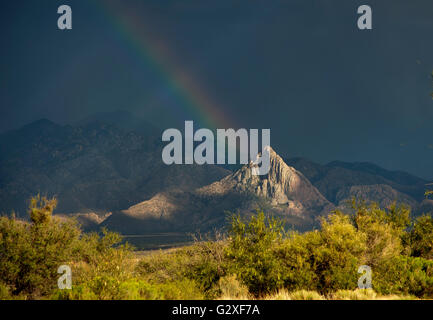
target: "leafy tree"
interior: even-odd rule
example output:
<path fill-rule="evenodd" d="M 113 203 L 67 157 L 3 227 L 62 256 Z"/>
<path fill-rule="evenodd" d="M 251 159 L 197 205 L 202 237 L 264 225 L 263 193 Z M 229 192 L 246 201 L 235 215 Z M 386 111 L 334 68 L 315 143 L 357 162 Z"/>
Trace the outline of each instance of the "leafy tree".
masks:
<path fill-rule="evenodd" d="M 412 229 L 409 234 L 409 240 L 411 251 L 411 255 L 415 257 L 421 257 L 427 259 L 433 260 L 433 218 L 429 215 L 424 215 L 417 218 Z"/>
<path fill-rule="evenodd" d="M 232 270 L 238 277 L 249 289 L 252 294 L 259 296 L 275 290 L 283 285 L 283 278 L 281 273 L 280 262 L 275 256 L 273 248 L 281 242 L 284 232 L 281 220 L 267 216 L 262 211 L 258 211 L 256 216 L 252 216 L 249 221 L 244 222 L 239 215 L 233 215 L 229 230 L 229 245 L 226 251 L 227 257 L 232 263 Z"/>
<path fill-rule="evenodd" d="M 285 241 L 283 245 L 279 248 L 279 256 L 283 262 L 284 268 L 284 286 L 290 290 L 298 290 L 302 289 L 311 290 L 317 290 L 323 293 L 339 289 L 352 289 L 356 288 L 357 278 L 357 270 L 359 265 L 363 264 L 362 257 L 365 250 L 365 235 L 358 232 L 351 222 L 349 216 L 339 213 L 331 214 L 327 219 L 322 219 L 321 230 L 317 230 L 301 234 L 294 234 Z"/>
<path fill-rule="evenodd" d="M 410 294 L 418 297 L 425 298 L 433 296 L 433 261 L 417 257 L 413 257 L 401 255 L 388 260 L 373 270 L 372 282 L 374 290 L 382 294 Z"/>
<path fill-rule="evenodd" d="M 352 218 L 355 228 L 360 232 L 365 234 L 366 238 L 366 250 L 364 258 L 365 263 L 373 268 L 393 257 L 398 256 L 403 250 L 403 239 L 406 235 L 405 231 L 410 225 L 410 209 L 403 206 L 392 205 L 388 208 L 382 209 L 375 203 L 368 205 L 363 202 L 358 203 L 354 202 L 355 213 Z"/>
<path fill-rule="evenodd" d="M 227 274 L 227 260 L 225 254 L 227 242 L 218 235 L 216 241 L 196 241 L 194 245 L 181 248 L 169 253 L 163 252 L 158 252 L 148 255 L 140 260 L 136 268 L 136 273 L 142 278 L 152 283 L 162 284 L 163 283 L 180 281 L 185 278 L 194 282 L 196 286 L 202 290 L 206 298 L 214 298 L 221 293 L 218 287 L 219 279 Z"/>
<path fill-rule="evenodd" d="M 52 217 L 52 213 L 57 205 L 57 201 L 55 198 L 51 199 L 47 199 L 46 197 L 41 197 L 39 194 L 35 197 L 31 198 L 30 203 L 29 212 L 30 218 L 34 225 L 39 225 L 50 222 Z"/>
<path fill-rule="evenodd" d="M 117 246 L 121 239 L 119 235 L 104 230 L 102 237 L 95 233 L 83 235 L 76 222 L 69 219 L 61 219 L 52 215 L 57 203 L 56 199 L 48 199 L 39 195 L 31 199 L 29 209 L 30 223 L 14 218 L 0 217 L 0 278 L 2 283 L 13 296 L 25 295 L 32 299 L 50 295 L 57 287 L 57 280 L 59 276 L 57 272 L 59 265 L 68 264 L 73 270 L 73 286 L 90 280 L 100 285 L 101 292 L 106 284 L 117 283 L 132 276 L 132 270 L 130 266 L 131 253 L 128 246 Z M 109 279 L 117 279 L 113 282 L 105 281 Z M 97 292 L 96 285 L 92 289 Z"/>
<path fill-rule="evenodd" d="M 0 253 L 0 278 L 10 289 L 13 294 L 26 294 L 32 296 L 39 296 L 49 293 L 57 284 L 57 270 L 59 266 L 71 260 L 76 242 L 79 240 L 80 231 L 75 222 L 69 221 L 61 221 L 52 217 L 52 211 L 55 207 L 56 200 L 38 196 L 31 199 L 29 211 L 31 223 L 12 218 L 0 217 Z"/>

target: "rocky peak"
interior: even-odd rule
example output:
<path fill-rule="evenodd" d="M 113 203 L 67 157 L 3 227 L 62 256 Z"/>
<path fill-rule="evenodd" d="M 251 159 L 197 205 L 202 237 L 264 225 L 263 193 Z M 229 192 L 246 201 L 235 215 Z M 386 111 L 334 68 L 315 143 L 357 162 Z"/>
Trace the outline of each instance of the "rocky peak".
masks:
<path fill-rule="evenodd" d="M 255 165 L 251 162 L 232 174 L 217 182 L 205 187 L 201 188 L 199 192 L 208 193 L 225 193 L 230 190 L 243 191 L 251 191 L 257 195 L 271 200 L 272 205 L 285 205 L 298 208 L 303 207 L 321 207 L 330 204 L 323 196 L 304 176 L 304 175 L 292 167 L 288 166 L 280 156 L 269 146 L 270 168 L 268 174 L 260 176 L 258 175 L 253 175 L 253 169 Z"/>
<path fill-rule="evenodd" d="M 270 169 L 267 175 L 259 176 L 253 174 L 255 164 L 251 163 L 232 173 L 222 179 L 211 184 L 194 190 L 177 192 L 173 190 L 155 195 L 150 199 L 112 216 L 103 223 L 108 226 L 115 226 L 129 232 L 146 229 L 146 230 L 166 232 L 168 230 L 191 230 L 198 229 L 209 230 L 209 228 L 224 226 L 226 217 L 223 212 L 233 212 L 250 213 L 266 204 L 266 212 L 283 217 L 292 225 L 313 225 L 317 217 L 327 214 L 334 208 L 302 174 L 295 169 L 287 165 L 279 155 L 273 150 L 269 148 L 270 160 Z"/>

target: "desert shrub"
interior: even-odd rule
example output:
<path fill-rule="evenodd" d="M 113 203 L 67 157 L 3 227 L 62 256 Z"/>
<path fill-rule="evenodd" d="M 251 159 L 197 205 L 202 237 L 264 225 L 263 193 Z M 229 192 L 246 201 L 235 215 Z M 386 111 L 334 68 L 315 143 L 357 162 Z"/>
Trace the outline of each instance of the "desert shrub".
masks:
<path fill-rule="evenodd" d="M 49 293 L 57 284 L 57 270 L 59 266 L 71 260 L 74 253 L 73 249 L 80 236 L 80 230 L 73 221 L 60 221 L 50 216 L 55 206 L 55 201 L 39 197 L 32 198 L 30 207 L 31 223 L 24 222 L 13 218 L 1 217 L 0 222 L 0 264 L 0 278 L 10 289 L 12 294 L 28 294 L 32 296 L 39 296 Z"/>
<path fill-rule="evenodd" d="M 74 248 L 77 259 L 77 263 L 73 263 L 73 269 L 75 277 L 75 283 L 79 284 L 83 282 L 87 282 L 91 279 L 103 277 L 114 278 L 121 282 L 134 276 L 134 262 L 132 248 L 127 244 L 119 244 L 123 240 L 118 234 L 102 229 L 102 236 L 96 233 L 84 234 Z"/>
<path fill-rule="evenodd" d="M 315 271 L 319 276 L 318 289 L 321 292 L 339 289 L 353 288 L 357 286 L 357 279 L 358 277 L 357 270 L 360 265 L 364 263 L 360 258 L 366 250 L 365 243 L 365 237 L 361 234 L 357 233 L 350 221 L 348 216 L 337 214 L 333 214 L 326 220 L 322 220 L 322 229 L 320 233 L 322 244 L 320 247 L 316 247 L 314 251 L 314 260 L 313 264 Z"/>
<path fill-rule="evenodd" d="M 241 281 L 248 287 L 250 292 L 256 296 L 266 294 L 277 289 L 282 286 L 283 282 L 280 260 L 276 259 L 275 252 L 273 248 L 281 242 L 283 235 L 283 230 L 281 221 L 271 217 L 266 217 L 263 212 L 258 212 L 257 216 L 252 216 L 249 221 L 244 222 L 239 215 L 233 215 L 229 229 L 229 244 L 226 250 L 226 255 L 230 262 L 230 272 L 236 274 Z"/>
<path fill-rule="evenodd" d="M 311 251 L 318 246 L 320 246 L 322 242 L 320 234 L 316 231 L 303 234 L 293 233 L 279 246 L 275 250 L 276 257 L 281 261 L 283 278 L 283 286 L 290 291 L 305 289 L 308 290 L 316 290 L 319 277 L 314 268 L 314 253 Z"/>
<path fill-rule="evenodd" d="M 215 298 L 218 294 L 218 290 L 217 285 L 220 278 L 226 274 L 227 267 L 224 255 L 224 250 L 227 245 L 225 241 L 208 241 L 198 242 L 191 246 L 174 250 L 169 252 L 159 252 L 151 254 L 141 259 L 137 266 L 136 271 L 139 276 L 150 282 L 159 284 L 187 279 L 193 281 L 204 293 L 207 298 Z"/>
<path fill-rule="evenodd" d="M 52 299 L 67 300 L 158 300 L 198 300 L 204 298 L 203 292 L 197 287 L 194 281 L 188 279 L 178 280 L 173 282 L 157 283 L 150 283 L 138 278 L 131 278 L 122 282 L 112 277 L 104 276 L 94 278 L 85 283 L 73 287 L 72 290 L 57 290 L 51 297 Z"/>
<path fill-rule="evenodd" d="M 183 277 L 190 262 L 187 255 L 185 254 L 183 249 L 178 249 L 173 251 L 164 251 L 154 252 L 140 259 L 136 267 L 136 272 L 140 277 L 150 281 L 158 282 L 173 281 Z"/>
<path fill-rule="evenodd" d="M 237 275 L 228 275 L 223 277 L 219 279 L 217 289 L 219 292 L 219 299 L 224 300 L 238 300 L 249 299 L 250 295 L 249 294 L 248 288 L 239 281 L 236 276 Z"/>
<path fill-rule="evenodd" d="M 12 298 L 12 296 L 9 290 L 9 287 L 4 284 L 0 282 L 0 300 L 11 300 Z"/>
<path fill-rule="evenodd" d="M 50 297 L 51 300 L 97 300 L 97 296 L 88 286 L 81 284 L 79 285 L 73 285 L 71 290 L 62 290 L 58 289 L 54 290 Z"/>
<path fill-rule="evenodd" d="M 429 215 L 423 215 L 415 220 L 413 227 L 408 235 L 410 250 L 410 254 L 415 257 L 421 257 L 427 259 L 433 260 L 433 218 Z"/>
<path fill-rule="evenodd" d="M 418 297 L 433 297 L 433 261 L 417 257 L 401 256 L 392 258 L 373 270 L 372 279 L 373 288 L 378 292 L 382 294 L 395 294 L 414 295 Z"/>
<path fill-rule="evenodd" d="M 352 218 L 355 225 L 358 229 L 369 223 L 380 223 L 389 225 L 398 233 L 402 233 L 410 226 L 411 220 L 411 213 L 410 209 L 404 205 L 398 205 L 395 203 L 391 204 L 388 208 L 381 208 L 377 203 L 373 202 L 368 204 L 364 202 L 353 199 L 352 202 L 352 208 L 356 211 Z"/>
<path fill-rule="evenodd" d="M 54 210 L 57 205 L 57 201 L 55 198 L 49 199 L 45 197 L 40 197 L 42 196 L 38 195 L 30 199 L 29 214 L 31 222 L 35 225 L 42 225 L 50 222 L 52 218 L 52 214 Z"/>
<path fill-rule="evenodd" d="M 57 290 L 52 297 L 58 299 L 78 299 L 83 300 L 96 299 L 100 300 L 119 299 L 123 299 L 124 295 L 122 289 L 129 280 L 135 276 L 134 272 L 135 264 L 133 253 L 128 244 L 120 244 L 122 238 L 117 234 L 104 229 L 101 236 L 96 233 L 84 234 L 73 248 L 75 253 L 75 261 L 70 262 L 73 274 L 73 286 L 72 290 Z"/>
<path fill-rule="evenodd" d="M 81 279 L 80 283 L 73 285 L 72 290 L 56 290 L 51 297 L 52 299 L 71 300 L 117 300 L 122 298 L 122 294 L 126 295 L 129 293 L 126 286 L 128 283 L 121 282 L 120 280 L 104 273 L 103 275 L 90 278 L 85 282 Z M 131 285 L 131 289 L 133 289 Z"/>
<path fill-rule="evenodd" d="M 75 221 L 67 219 L 60 219 L 51 215 L 56 205 L 55 200 L 37 196 L 30 201 L 29 213 L 31 222 L 27 222 L 7 217 L 0 218 L 0 278 L 13 296 L 26 295 L 30 298 L 37 298 L 51 295 L 57 289 L 57 280 L 59 276 L 57 272 L 59 266 L 65 264 L 71 267 L 73 275 L 73 285 L 79 285 L 91 278 L 104 277 L 114 277 L 120 281 L 132 276 L 131 271 L 131 250 L 127 245 L 117 246 L 121 239 L 119 235 L 111 232 L 104 231 L 102 237 L 95 233 L 83 235 Z"/>
<path fill-rule="evenodd" d="M 386 261 L 401 254 L 403 250 L 402 241 L 406 234 L 405 230 L 410 226 L 410 209 L 403 206 L 392 205 L 388 208 L 384 209 L 380 208 L 377 204 L 373 203 L 367 206 L 365 203 L 354 203 L 355 213 L 352 219 L 355 227 L 360 232 L 366 234 L 366 249 L 364 259 L 365 264 L 373 268 Z"/>
<path fill-rule="evenodd" d="M 328 219 L 322 220 L 322 230 L 309 232 L 300 235 L 295 233 L 290 236 L 277 250 L 279 259 L 282 261 L 283 269 L 284 287 L 290 291 L 303 289 L 310 290 L 316 290 L 323 293 L 330 291 L 341 289 L 351 289 L 356 288 L 358 279 L 357 270 L 362 263 L 361 257 L 365 251 L 365 236 L 357 231 L 350 221 L 350 217 L 337 213 L 329 216 Z"/>
<path fill-rule="evenodd" d="M 204 290 L 209 298 L 215 297 L 217 293 L 214 289 L 221 277 L 227 274 L 227 263 L 225 257 L 225 249 L 227 246 L 226 240 L 214 241 L 216 242 L 208 241 L 198 242 L 193 246 L 186 249 L 186 254 L 194 258 L 193 263 L 185 273 L 186 277 L 193 280 L 199 284 L 200 288 Z"/>
<path fill-rule="evenodd" d="M 38 196 L 30 202 L 30 222 L 4 217 L 0 218 L 0 299 L 34 298 L 71 299 L 127 299 L 242 299 L 253 298 L 276 299 L 323 299 L 324 295 L 332 299 L 392 299 L 417 297 L 433 298 L 433 270 L 432 251 L 433 219 L 429 216 L 419 217 L 409 229 L 409 210 L 403 207 L 392 206 L 384 210 L 375 205 L 357 204 L 353 215 L 336 212 L 321 220 L 321 229 L 300 234 L 296 232 L 286 233 L 280 220 L 267 216 L 261 211 L 245 220 L 238 215 L 232 215 L 227 238 L 197 242 L 191 246 L 148 254 L 140 259 L 135 257 L 130 246 L 121 244 L 121 238 L 118 234 L 104 230 L 99 233 L 83 234 L 75 222 L 66 219 L 60 220 L 51 215 L 57 202 Z M 73 285 L 71 290 L 57 290 L 57 268 L 66 263 L 72 268 Z M 357 290 L 358 266 L 368 264 L 372 269 L 373 290 Z"/>
<path fill-rule="evenodd" d="M 204 294 L 195 281 L 188 279 L 179 280 L 174 282 L 170 282 L 156 285 L 156 289 L 161 292 L 163 295 L 162 299 L 171 300 L 180 300 L 178 299 L 187 300 L 197 300 L 204 299 Z"/>

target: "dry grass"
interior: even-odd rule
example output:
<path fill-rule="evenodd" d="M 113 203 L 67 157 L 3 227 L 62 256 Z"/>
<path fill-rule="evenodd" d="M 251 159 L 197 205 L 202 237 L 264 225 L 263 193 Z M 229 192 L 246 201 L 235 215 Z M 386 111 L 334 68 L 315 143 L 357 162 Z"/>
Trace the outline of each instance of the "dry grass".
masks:
<path fill-rule="evenodd" d="M 268 295 L 263 298 L 265 300 L 324 300 L 325 298 L 315 291 L 301 290 L 290 292 L 288 290 L 284 289 L 280 289 L 280 290 L 273 294 Z"/>
<path fill-rule="evenodd" d="M 379 295 L 371 289 L 341 290 L 337 291 L 326 296 L 321 295 L 315 291 L 301 290 L 290 292 L 285 289 L 281 289 L 275 293 L 259 298 L 259 300 L 413 300 L 417 298 L 412 296 L 388 295 Z M 225 291 L 223 295 L 218 299 L 223 300 L 254 300 L 255 298 L 245 293 L 244 288 L 242 294 L 236 293 L 232 287 L 232 290 Z"/>
<path fill-rule="evenodd" d="M 240 283 L 237 279 L 235 275 L 226 276 L 221 278 L 218 283 L 218 288 L 221 293 L 218 300 L 249 300 L 254 298 L 249 294 L 247 287 Z"/>
<path fill-rule="evenodd" d="M 289 295 L 291 299 L 292 300 L 323 300 L 325 299 L 323 296 L 316 292 L 314 291 L 301 290 L 293 292 L 292 291 Z"/>
<path fill-rule="evenodd" d="M 411 296 L 389 295 L 380 295 L 376 293 L 373 289 L 358 289 L 356 290 L 340 290 L 336 292 L 329 295 L 328 299 L 333 300 L 411 300 L 416 298 Z"/>

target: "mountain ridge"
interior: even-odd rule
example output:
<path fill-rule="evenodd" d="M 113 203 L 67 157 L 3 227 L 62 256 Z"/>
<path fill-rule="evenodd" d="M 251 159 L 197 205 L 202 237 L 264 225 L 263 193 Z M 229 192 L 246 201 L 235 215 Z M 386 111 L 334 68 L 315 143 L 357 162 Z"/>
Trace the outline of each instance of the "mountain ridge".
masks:
<path fill-rule="evenodd" d="M 0 209 L 4 214 L 16 210 L 22 218 L 26 216 L 27 200 L 32 196 L 38 193 L 49 196 L 57 196 L 59 201 L 58 211 L 62 213 L 87 212 L 106 212 L 122 209 L 150 197 L 163 189 L 178 188 L 193 188 L 205 185 L 230 173 L 226 170 L 217 166 L 203 166 L 193 165 L 186 168 L 168 167 L 161 161 L 161 152 L 159 146 L 149 145 L 147 140 L 137 133 L 120 129 L 113 124 L 95 123 L 75 127 L 58 125 L 50 121 L 42 120 L 28 125 L 18 130 L 14 130 L 0 135 Z M 187 179 L 194 175 L 194 179 Z"/>
<path fill-rule="evenodd" d="M 27 202 L 30 197 L 38 193 L 49 196 L 57 196 L 59 201 L 58 212 L 67 215 L 74 215 L 86 225 L 93 227 L 104 225 L 104 219 L 118 219 L 126 209 L 136 210 L 138 205 L 153 198 L 155 206 L 162 201 L 184 203 L 182 207 L 204 212 L 203 219 L 197 219 L 197 227 L 205 221 L 210 228 L 213 220 L 217 225 L 222 223 L 225 210 L 246 212 L 254 209 L 253 204 L 283 215 L 288 213 L 294 225 L 313 224 L 315 217 L 320 216 L 326 207 L 337 207 L 354 195 L 374 199 L 385 205 L 391 201 L 402 199 L 415 207 L 415 214 L 433 210 L 433 203 L 423 197 L 427 181 L 404 172 L 386 170 L 374 164 L 362 162 L 352 163 L 336 161 L 323 165 L 301 158 L 284 159 L 274 153 L 270 178 L 249 176 L 248 165 L 234 172 L 217 165 L 166 166 L 161 160 L 162 144 L 149 143 L 156 137 L 144 137 L 136 131 L 120 128 L 114 123 L 91 121 L 79 126 L 57 124 L 47 119 L 41 119 L 20 128 L 0 134 L 0 212 L 8 214 L 14 210 L 21 217 L 26 217 Z M 222 211 L 214 221 L 209 208 Z M 289 189 L 298 181 L 304 187 L 294 191 Z M 218 187 L 231 192 L 218 193 Z M 196 201 L 197 205 L 191 206 L 187 201 Z M 284 180 L 286 176 L 292 177 L 292 182 Z M 230 179 L 230 185 L 222 183 Z M 129 119 L 125 117 L 125 128 Z M 309 212 L 304 217 L 302 212 Z M 298 209 L 299 215 L 294 214 Z"/>
<path fill-rule="evenodd" d="M 388 185 L 400 192 L 408 195 L 413 198 L 418 202 L 423 201 L 427 180 L 423 179 L 402 171 L 390 171 L 368 162 L 359 162 L 351 163 L 340 161 L 334 161 L 324 165 L 319 164 L 304 158 L 293 158 L 284 160 L 290 165 L 302 172 L 321 192 L 328 200 L 336 204 L 336 197 L 339 191 L 343 188 L 364 185 Z"/>
<path fill-rule="evenodd" d="M 104 221 L 103 225 L 112 229 L 125 233 L 147 232 L 151 230 L 155 232 L 170 232 L 176 230 L 196 231 L 193 229 L 207 230 L 211 227 L 224 227 L 224 212 L 238 212 L 247 214 L 265 205 L 269 213 L 275 214 L 301 227 L 300 220 L 311 226 L 317 221 L 317 217 L 329 213 L 334 207 L 299 171 L 286 165 L 281 157 L 270 147 L 270 168 L 269 173 L 263 176 L 257 176 L 252 173 L 254 165 L 250 163 L 233 173 L 209 185 L 198 188 L 193 191 L 159 193 L 150 199 L 114 214 Z"/>

